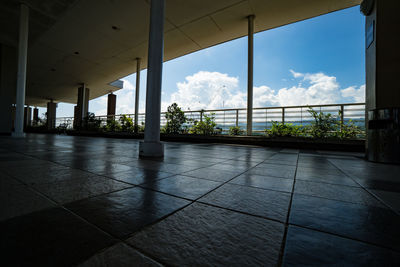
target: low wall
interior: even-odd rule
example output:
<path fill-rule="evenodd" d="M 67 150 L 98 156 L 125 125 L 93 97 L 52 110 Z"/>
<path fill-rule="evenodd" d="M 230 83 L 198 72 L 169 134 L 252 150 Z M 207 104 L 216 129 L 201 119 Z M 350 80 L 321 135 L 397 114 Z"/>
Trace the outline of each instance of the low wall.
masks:
<path fill-rule="evenodd" d="M 281 147 L 303 149 L 333 150 L 338 151 L 365 152 L 365 140 L 355 139 L 335 139 L 331 138 L 325 139 L 318 139 L 295 137 L 288 137 L 272 138 L 261 136 L 230 136 L 224 135 L 210 136 L 187 134 L 172 135 L 170 134 L 161 134 L 160 138 L 163 141 L 200 143 L 220 143 L 231 144 L 250 145 L 272 147 Z M 96 132 L 84 131 L 67 131 L 67 135 L 84 136 L 118 138 L 143 139 L 143 134 L 123 133 Z"/>

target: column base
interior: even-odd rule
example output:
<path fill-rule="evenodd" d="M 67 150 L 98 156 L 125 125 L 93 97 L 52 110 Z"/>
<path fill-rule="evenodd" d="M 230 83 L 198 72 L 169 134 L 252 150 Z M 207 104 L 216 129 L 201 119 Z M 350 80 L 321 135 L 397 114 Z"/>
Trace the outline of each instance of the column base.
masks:
<path fill-rule="evenodd" d="M 15 138 L 23 138 L 27 135 L 24 133 L 20 133 L 12 132 L 11 136 Z"/>
<path fill-rule="evenodd" d="M 139 143 L 139 157 L 149 158 L 147 157 L 155 158 L 159 158 L 164 156 L 164 148 L 162 143 L 160 142 L 148 142 L 144 141 Z"/>

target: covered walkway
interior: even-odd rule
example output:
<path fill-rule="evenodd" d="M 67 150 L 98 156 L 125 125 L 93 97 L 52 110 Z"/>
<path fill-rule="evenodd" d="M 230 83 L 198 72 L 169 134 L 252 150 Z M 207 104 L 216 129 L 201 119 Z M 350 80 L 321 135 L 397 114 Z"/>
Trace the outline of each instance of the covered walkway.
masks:
<path fill-rule="evenodd" d="M 90 266 L 168 265 L 182 266 L 209 265 L 255 266 L 292 265 L 399 265 L 400 261 L 400 166 L 373 163 L 363 160 L 361 154 L 321 151 L 302 151 L 298 150 L 210 144 L 165 143 L 165 156 L 163 160 L 138 159 L 139 142 L 135 140 L 75 137 L 52 135 L 28 135 L 26 139 L 0 138 L 0 213 L 1 259 L 3 266 L 67 266 L 80 264 Z"/>

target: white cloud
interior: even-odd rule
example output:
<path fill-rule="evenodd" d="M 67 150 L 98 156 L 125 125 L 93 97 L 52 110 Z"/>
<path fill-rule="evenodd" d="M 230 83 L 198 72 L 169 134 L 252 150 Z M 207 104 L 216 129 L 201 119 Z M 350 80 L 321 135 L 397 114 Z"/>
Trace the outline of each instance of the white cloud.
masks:
<path fill-rule="evenodd" d="M 297 85 L 287 88 L 273 89 L 265 85 L 254 87 L 253 96 L 253 107 L 278 106 L 305 105 L 341 103 L 352 101 L 357 102 L 363 102 L 365 95 L 365 85 L 361 85 L 358 89 L 354 86 L 345 89 L 341 89 L 336 77 L 327 75 L 321 72 L 317 73 L 301 73 L 289 70 L 295 78 L 301 78 Z M 216 109 L 223 108 L 242 108 L 247 106 L 247 89 L 239 89 L 239 78 L 230 76 L 224 73 L 201 71 L 186 77 L 184 82 L 177 82 L 177 90 L 169 95 L 165 91 L 162 95 L 162 110 L 165 111 L 169 105 L 175 102 L 184 110 Z M 124 89 L 114 92 L 117 96 L 117 114 L 134 113 L 134 96 L 135 88 L 129 81 L 124 80 Z M 107 95 L 96 100 L 99 107 L 95 115 L 106 114 L 107 102 Z M 140 112 L 144 112 L 145 103 L 141 103 L 141 107 Z"/>
<path fill-rule="evenodd" d="M 123 88 L 123 89 L 130 90 L 135 90 L 135 86 L 128 80 L 126 79 L 122 79 L 124 83 Z"/>
<path fill-rule="evenodd" d="M 206 109 L 245 107 L 247 106 L 247 91 L 239 89 L 239 78 L 216 72 L 211 72 L 201 71 L 190 76 L 186 76 L 186 81 L 177 84 L 178 91 L 172 94 L 169 100 L 163 102 L 163 110 L 174 101 L 186 111 L 189 107 L 191 110 Z M 300 73 L 290 70 L 290 71 L 296 78 L 303 77 L 298 85 L 287 88 L 283 88 L 275 90 L 265 85 L 254 88 L 253 107 L 300 105 L 325 104 L 337 103 L 342 101 L 340 87 L 336 77 L 327 75 L 321 72 L 317 73 Z"/>
<path fill-rule="evenodd" d="M 356 89 L 356 86 L 352 86 L 345 89 L 341 90 L 341 93 L 342 97 L 350 98 L 356 102 L 360 103 L 365 101 L 365 85 L 363 85 L 358 88 L 360 89 Z"/>
<path fill-rule="evenodd" d="M 299 78 L 304 76 L 304 74 L 297 72 L 293 71 L 295 70 L 290 69 L 290 71 L 292 74 L 294 78 Z"/>
<path fill-rule="evenodd" d="M 231 77 L 226 74 L 224 74 L 217 72 L 211 72 L 201 71 L 185 78 L 186 81 L 177 83 L 178 91 L 171 94 L 169 102 L 164 101 L 162 107 L 163 111 L 171 103 L 175 102 L 185 110 L 189 108 L 192 110 L 207 109 L 226 107 L 242 107 L 243 100 L 243 96 L 238 87 L 239 81 L 238 77 Z"/>

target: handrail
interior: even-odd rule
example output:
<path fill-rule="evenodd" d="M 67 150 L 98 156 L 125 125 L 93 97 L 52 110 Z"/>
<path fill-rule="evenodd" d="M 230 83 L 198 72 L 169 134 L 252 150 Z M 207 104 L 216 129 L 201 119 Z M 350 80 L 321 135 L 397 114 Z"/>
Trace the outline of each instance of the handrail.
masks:
<path fill-rule="evenodd" d="M 286 106 L 264 107 L 257 107 L 252 109 L 255 110 L 259 110 L 278 109 L 283 109 L 281 108 L 289 109 L 298 108 L 319 107 L 323 107 L 346 106 L 356 106 L 365 105 L 365 103 L 344 103 L 342 104 L 328 104 L 314 105 L 292 106 Z M 238 110 L 240 111 L 247 110 L 247 108 L 230 108 L 226 109 L 220 109 L 198 110 L 187 110 L 182 112 L 187 113 L 199 113 L 201 112 L 206 113 L 210 112 L 227 111 L 234 111 Z M 126 114 L 106 115 L 98 115 L 94 117 L 117 117 L 125 115 L 128 116 L 133 116 L 136 114 L 132 113 L 131 113 Z M 75 118 L 70 116 L 68 117 L 57 117 L 57 119 L 67 119 L 71 118 Z M 138 115 L 145 115 L 145 113 L 138 113 Z M 161 112 L 161 114 L 165 114 L 167 112 L 163 111 L 165 112 Z"/>
<path fill-rule="evenodd" d="M 343 123 L 350 120 L 357 124 L 363 130 L 365 130 L 365 103 L 345 103 L 341 104 L 330 104 L 314 105 L 263 107 L 253 108 L 253 128 L 252 130 L 255 134 L 263 132 L 271 127 L 274 120 L 283 123 L 291 123 L 305 126 L 311 124 L 313 118 L 306 110 L 311 107 L 321 112 L 330 113 L 337 118 Z M 230 127 L 236 126 L 241 128 L 242 130 L 246 130 L 247 123 L 246 108 L 229 108 L 225 109 L 191 110 L 183 111 L 189 119 L 202 121 L 204 115 L 209 115 L 214 112 L 215 122 L 222 133 L 227 133 Z M 72 128 L 74 124 L 74 117 L 57 117 L 55 125 L 58 126 Z M 106 125 L 109 119 L 118 119 L 124 115 L 133 118 L 135 114 L 119 114 L 117 115 L 99 115 L 94 117 L 100 120 L 102 125 Z M 145 113 L 139 113 L 139 124 L 145 123 Z M 163 115 L 167 112 L 161 112 L 162 116 L 160 122 L 161 126 L 166 125 L 166 120 Z M 183 124 L 187 126 L 188 124 Z"/>

